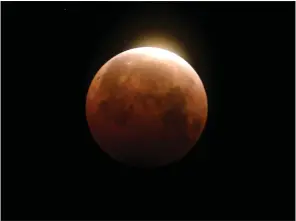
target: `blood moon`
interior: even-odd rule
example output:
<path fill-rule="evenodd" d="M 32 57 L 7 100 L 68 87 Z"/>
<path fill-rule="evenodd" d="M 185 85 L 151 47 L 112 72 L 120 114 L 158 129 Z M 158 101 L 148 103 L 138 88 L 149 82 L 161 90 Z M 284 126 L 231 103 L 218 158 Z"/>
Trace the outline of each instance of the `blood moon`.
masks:
<path fill-rule="evenodd" d="M 96 74 L 89 87 L 86 102 L 86 115 L 90 131 L 94 139 L 104 152 L 119 162 L 138 167 L 154 167 L 163 166 L 180 160 L 186 155 L 197 141 L 203 131 L 207 117 L 207 96 L 202 82 L 195 70 L 183 59 L 177 55 L 164 49 L 149 47 L 142 47 L 125 51 L 110 59 Z"/>

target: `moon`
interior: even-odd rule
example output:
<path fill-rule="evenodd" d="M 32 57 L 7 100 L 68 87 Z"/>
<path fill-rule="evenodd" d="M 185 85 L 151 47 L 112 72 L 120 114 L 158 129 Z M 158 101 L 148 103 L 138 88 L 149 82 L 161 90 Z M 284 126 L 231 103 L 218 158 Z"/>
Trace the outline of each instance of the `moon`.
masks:
<path fill-rule="evenodd" d="M 91 135 L 102 150 L 115 160 L 131 166 L 149 168 L 164 166 L 180 160 L 186 155 L 199 139 L 206 123 L 208 110 L 207 95 L 203 84 L 198 74 L 183 58 L 169 51 L 153 47 L 141 47 L 125 51 L 112 58 L 101 67 L 94 77 L 89 87 L 86 99 L 86 117 Z"/>

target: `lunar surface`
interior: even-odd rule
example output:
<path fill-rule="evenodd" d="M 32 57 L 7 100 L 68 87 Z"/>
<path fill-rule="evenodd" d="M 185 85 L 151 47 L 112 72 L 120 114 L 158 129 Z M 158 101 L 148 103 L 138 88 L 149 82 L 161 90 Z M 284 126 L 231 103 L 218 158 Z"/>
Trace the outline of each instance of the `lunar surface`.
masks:
<path fill-rule="evenodd" d="M 96 74 L 89 87 L 86 102 L 86 115 L 90 131 L 94 139 L 101 149 L 114 159 L 118 161 L 132 166 L 148 168 L 162 166 L 178 161 L 186 155 L 198 140 L 204 128 L 207 117 L 207 96 L 202 82 L 195 70 L 183 59 L 177 55 L 164 49 L 149 47 L 142 47 L 129 50 L 121 53 L 109 60 Z"/>

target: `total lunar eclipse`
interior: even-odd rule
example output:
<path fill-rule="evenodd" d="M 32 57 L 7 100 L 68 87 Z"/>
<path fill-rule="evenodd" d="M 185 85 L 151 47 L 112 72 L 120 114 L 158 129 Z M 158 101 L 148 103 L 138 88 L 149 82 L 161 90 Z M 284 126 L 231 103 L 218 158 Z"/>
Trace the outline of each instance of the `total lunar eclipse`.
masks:
<path fill-rule="evenodd" d="M 205 126 L 208 110 L 206 93 L 202 82 L 195 70 L 182 58 L 175 54 L 163 49 L 152 47 L 140 47 L 123 52 L 114 57 L 99 69 L 91 83 L 88 92 L 86 102 L 86 115 L 90 131 L 94 139 L 98 143 L 102 150 L 119 162 L 138 167 L 153 167 L 164 166 L 182 159 L 190 150 L 199 138 Z"/>

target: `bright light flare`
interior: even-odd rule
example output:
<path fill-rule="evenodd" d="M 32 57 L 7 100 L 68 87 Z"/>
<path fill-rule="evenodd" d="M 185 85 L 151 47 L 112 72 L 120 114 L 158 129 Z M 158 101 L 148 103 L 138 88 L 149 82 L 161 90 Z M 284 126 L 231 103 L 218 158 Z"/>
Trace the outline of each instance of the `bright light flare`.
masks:
<path fill-rule="evenodd" d="M 173 53 L 177 55 L 185 60 L 189 62 L 190 60 L 186 55 L 185 51 L 184 50 L 185 48 L 183 44 L 176 39 L 170 36 L 158 36 L 158 37 L 146 35 L 144 37 L 142 36 L 138 37 L 138 39 L 132 41 L 128 44 L 128 48 L 155 48 L 159 48 Z"/>

